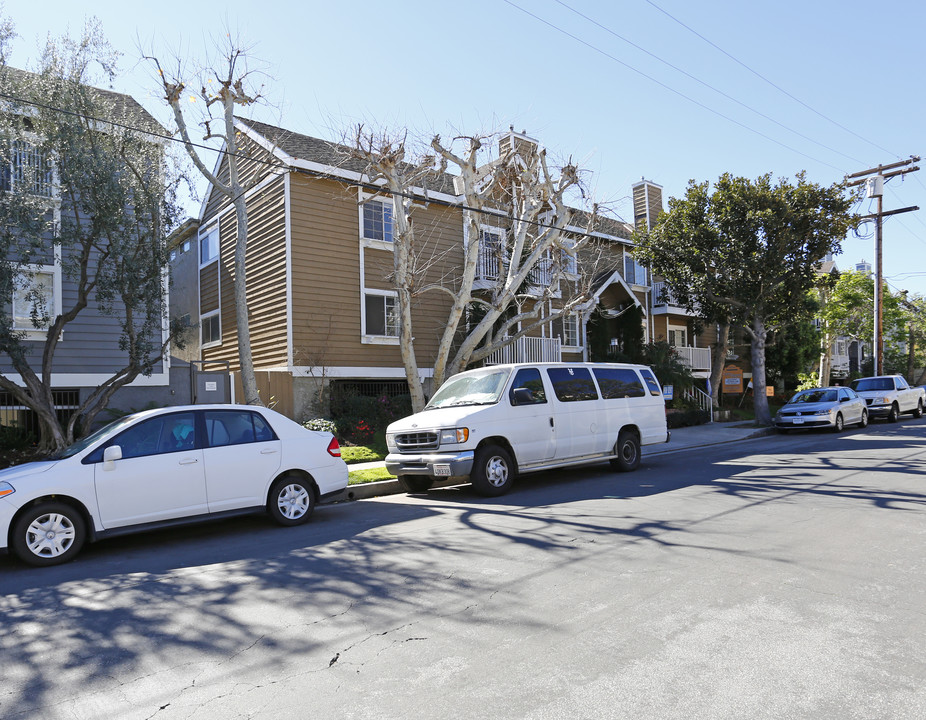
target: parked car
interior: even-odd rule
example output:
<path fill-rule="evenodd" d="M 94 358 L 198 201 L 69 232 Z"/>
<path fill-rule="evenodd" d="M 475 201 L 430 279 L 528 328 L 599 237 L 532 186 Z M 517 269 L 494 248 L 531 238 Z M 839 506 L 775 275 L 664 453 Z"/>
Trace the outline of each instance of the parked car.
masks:
<path fill-rule="evenodd" d="M 410 493 L 428 490 L 435 479 L 452 477 L 470 481 L 477 492 L 491 497 L 509 490 L 518 474 L 564 466 L 609 461 L 619 471 L 633 471 L 640 463 L 642 445 L 668 442 L 663 391 L 651 369 L 642 365 L 589 363 L 542 363 L 491 366 L 451 376 L 436 392 L 423 412 L 395 421 L 387 429 L 386 467 Z"/>
<path fill-rule="evenodd" d="M 902 376 L 895 375 L 862 378 L 854 380 L 851 385 L 856 392 L 865 399 L 871 418 L 884 417 L 890 422 L 897 422 L 901 413 L 910 413 L 916 418 L 922 418 L 926 404 L 926 389 L 919 387 L 910 387 Z"/>
<path fill-rule="evenodd" d="M 348 472 L 337 441 L 331 433 L 309 431 L 280 414 L 262 407 L 229 405 L 200 405 L 165 408 L 141 412 L 122 418 L 49 458 L 0 471 L 0 551 L 10 550 L 24 562 L 34 565 L 53 565 L 71 560 L 86 542 L 115 535 L 183 523 L 265 511 L 280 525 L 297 525 L 308 520 L 316 503 L 336 499 L 346 490 Z"/>
<path fill-rule="evenodd" d="M 867 427 L 869 415 L 865 402 L 852 388 L 842 387 L 827 387 L 804 390 L 797 393 L 779 410 L 775 417 L 775 426 L 781 433 L 791 430 L 828 427 L 839 433 L 846 425 L 855 424 L 862 428 Z"/>

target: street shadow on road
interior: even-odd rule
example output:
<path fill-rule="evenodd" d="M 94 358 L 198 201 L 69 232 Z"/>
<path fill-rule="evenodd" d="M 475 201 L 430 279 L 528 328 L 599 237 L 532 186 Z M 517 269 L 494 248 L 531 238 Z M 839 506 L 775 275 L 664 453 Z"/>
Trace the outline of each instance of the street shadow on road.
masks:
<path fill-rule="evenodd" d="M 923 510 L 926 498 L 909 480 L 922 477 L 926 448 L 921 425 L 836 435 L 775 437 L 672 454 L 646 456 L 636 473 L 616 474 L 606 465 L 541 473 L 523 478 L 509 495 L 494 499 L 479 498 L 468 486 L 439 489 L 423 495 L 363 501 L 319 508 L 309 525 L 280 529 L 264 518 L 248 518 L 111 540 L 87 547 L 75 563 L 55 568 L 31 570 L 0 557 L 0 611 L 4 620 L 0 643 L 7 683 L 0 693 L 0 717 L 66 714 L 66 703 L 82 689 L 113 690 L 138 666 L 168 668 L 188 675 L 188 686 L 245 651 L 258 654 L 270 679 L 296 656 L 308 658 L 306 672 L 324 672 L 331 664 L 348 662 L 371 637 L 407 640 L 405 626 L 421 618 L 456 615 L 473 624 L 502 622 L 485 600 L 502 590 L 525 609 L 519 621 L 527 628 L 543 629 L 543 618 L 533 617 L 517 578 L 480 575 L 479 568 L 516 547 L 534 557 L 539 573 L 627 542 L 657 543 L 663 548 L 707 549 L 712 552 L 745 553 L 737 547 L 704 546 L 689 518 L 659 518 L 657 504 L 636 502 L 655 495 L 690 490 L 740 501 L 725 505 L 726 514 L 761 503 L 798 502 L 809 496 L 866 504 L 881 510 Z M 366 631 L 338 633 L 361 613 Z M 888 449 L 892 459 L 872 472 L 872 460 Z M 491 543 L 473 543 L 473 530 Z"/>

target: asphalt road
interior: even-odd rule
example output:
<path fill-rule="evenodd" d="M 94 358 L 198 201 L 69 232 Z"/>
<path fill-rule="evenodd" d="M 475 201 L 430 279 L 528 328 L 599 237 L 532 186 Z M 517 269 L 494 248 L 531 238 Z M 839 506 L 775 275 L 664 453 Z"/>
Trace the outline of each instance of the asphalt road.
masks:
<path fill-rule="evenodd" d="M 116 540 L 88 547 L 74 564 L 36 571 L 0 557 L 0 717 L 89 719 L 280 718 L 910 718 L 926 718 L 926 423 L 925 419 L 844 432 L 766 437 L 734 444 L 648 457 L 636 473 L 616 476 L 605 466 L 526 477 L 507 497 L 486 501 L 462 487 L 320 508 L 309 525 L 284 530 L 259 517 Z"/>

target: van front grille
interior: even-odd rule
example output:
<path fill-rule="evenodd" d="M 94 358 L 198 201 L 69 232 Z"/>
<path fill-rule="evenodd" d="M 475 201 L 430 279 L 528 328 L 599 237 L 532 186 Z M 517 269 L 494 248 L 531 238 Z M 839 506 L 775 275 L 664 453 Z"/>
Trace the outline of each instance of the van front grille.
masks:
<path fill-rule="evenodd" d="M 432 449 L 437 449 L 439 445 L 439 437 L 437 433 L 433 431 L 421 431 L 423 432 L 405 433 L 396 435 L 395 440 L 396 444 L 400 451 Z"/>

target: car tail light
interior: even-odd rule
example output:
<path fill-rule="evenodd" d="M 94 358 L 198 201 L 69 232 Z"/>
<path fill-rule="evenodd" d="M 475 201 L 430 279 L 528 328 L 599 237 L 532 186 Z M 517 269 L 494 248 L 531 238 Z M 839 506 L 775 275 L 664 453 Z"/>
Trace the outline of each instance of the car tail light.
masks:
<path fill-rule="evenodd" d="M 341 452 L 339 444 L 336 438 L 333 437 L 330 442 L 327 448 L 327 452 L 334 457 L 341 457 Z"/>

